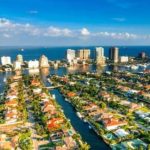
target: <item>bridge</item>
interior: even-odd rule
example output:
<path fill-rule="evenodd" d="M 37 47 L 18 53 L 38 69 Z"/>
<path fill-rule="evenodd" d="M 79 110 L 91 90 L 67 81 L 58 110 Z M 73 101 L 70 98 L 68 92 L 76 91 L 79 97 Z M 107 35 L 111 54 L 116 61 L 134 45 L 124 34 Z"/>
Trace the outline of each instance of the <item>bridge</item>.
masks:
<path fill-rule="evenodd" d="M 63 87 L 63 85 L 60 85 L 56 86 L 45 87 L 43 88 L 49 89 L 53 89 L 61 87 Z"/>

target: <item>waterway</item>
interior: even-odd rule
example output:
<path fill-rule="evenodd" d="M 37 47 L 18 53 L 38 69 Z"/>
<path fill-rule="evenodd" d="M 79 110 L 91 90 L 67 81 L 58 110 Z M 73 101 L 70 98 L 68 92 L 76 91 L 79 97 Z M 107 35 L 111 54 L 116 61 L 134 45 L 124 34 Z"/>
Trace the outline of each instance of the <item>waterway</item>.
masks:
<path fill-rule="evenodd" d="M 100 137 L 91 129 L 89 129 L 89 125 L 81 120 L 76 114 L 76 112 L 72 105 L 64 100 L 64 98 L 57 89 L 55 89 L 50 91 L 51 94 L 55 94 L 56 98 L 57 101 L 64 111 L 65 116 L 71 121 L 71 123 L 77 132 L 82 136 L 83 140 L 87 142 L 91 147 L 91 150 L 108 150 L 110 149 Z M 46 85 L 47 86 L 49 86 L 49 84 L 47 81 L 47 76 L 49 75 L 56 74 L 60 76 L 66 75 L 68 73 L 75 73 L 81 71 L 85 72 L 90 71 L 95 72 L 99 72 L 99 73 L 106 69 L 102 68 L 96 68 L 95 66 L 91 65 L 90 66 L 78 68 L 71 67 L 69 68 L 62 67 L 57 69 L 57 70 L 52 68 L 48 69 L 44 69 L 39 72 L 38 70 L 34 71 L 35 70 L 30 70 L 29 73 L 26 69 L 24 72 L 26 74 L 40 74 L 42 79 Z M 8 73 L 0 73 L 0 92 L 3 92 L 5 83 L 4 80 L 6 78 L 12 74 L 11 72 L 6 72 Z M 119 68 L 119 70 L 121 69 L 125 69 L 123 68 Z M 113 67 L 112 69 L 114 69 Z"/>
<path fill-rule="evenodd" d="M 60 106 L 61 104 L 61 106 L 64 111 L 65 116 L 69 119 L 70 119 L 71 123 L 77 132 L 82 136 L 83 140 L 87 142 L 91 147 L 91 150 L 109 150 L 110 148 L 104 143 L 102 139 L 99 138 L 95 132 L 91 129 L 89 129 L 89 127 L 88 123 L 83 122 L 76 114 L 76 112 L 74 108 L 73 108 L 71 104 L 65 101 L 64 98 L 57 89 L 55 89 L 51 91 L 51 94 L 55 94 L 56 98 L 57 101 Z"/>
<path fill-rule="evenodd" d="M 89 125 L 82 120 L 76 115 L 76 111 L 75 110 L 70 103 L 65 101 L 65 99 L 61 93 L 60 93 L 58 89 L 53 89 L 55 90 L 50 90 L 50 93 L 55 95 L 56 99 L 56 100 L 58 103 L 62 108 L 66 117 L 68 118 L 76 131 L 81 135 L 82 139 L 88 143 L 91 147 L 91 150 L 110 150 L 109 146 L 105 144 L 105 142 L 91 129 L 89 129 Z M 63 75 L 67 72 L 62 71 L 62 69 L 58 70 L 57 71 L 57 72 L 54 70 L 49 73 L 51 74 L 56 74 Z M 50 84 L 47 80 L 46 76 L 43 74 L 41 74 L 41 77 L 46 86 L 50 86 Z"/>

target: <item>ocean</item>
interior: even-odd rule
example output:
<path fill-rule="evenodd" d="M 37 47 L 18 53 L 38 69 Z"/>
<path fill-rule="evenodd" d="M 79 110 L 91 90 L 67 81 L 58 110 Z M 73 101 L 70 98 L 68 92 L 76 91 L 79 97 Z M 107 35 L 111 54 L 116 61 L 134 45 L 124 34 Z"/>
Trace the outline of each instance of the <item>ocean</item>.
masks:
<path fill-rule="evenodd" d="M 47 56 L 49 60 L 61 60 L 66 58 L 66 50 L 69 48 L 76 50 L 83 49 L 81 48 L 86 48 L 91 50 L 91 58 L 94 58 L 94 54 L 96 46 L 84 47 L 83 46 L 77 47 L 42 47 L 8 47 L 9 46 L 2 47 L 1 45 L 0 50 L 0 57 L 3 56 L 10 56 L 12 59 L 13 62 L 16 58 L 17 53 L 18 54 L 22 54 L 24 58 L 24 60 L 28 61 L 29 60 L 39 59 L 42 54 L 43 54 Z M 139 53 L 143 51 L 147 53 L 150 57 L 150 46 L 118 46 L 120 50 L 119 51 L 119 55 L 122 56 L 138 56 L 138 52 Z M 104 46 L 105 52 L 105 56 L 108 57 L 108 53 L 110 46 Z M 23 51 L 21 51 L 22 48 L 25 50 Z"/>

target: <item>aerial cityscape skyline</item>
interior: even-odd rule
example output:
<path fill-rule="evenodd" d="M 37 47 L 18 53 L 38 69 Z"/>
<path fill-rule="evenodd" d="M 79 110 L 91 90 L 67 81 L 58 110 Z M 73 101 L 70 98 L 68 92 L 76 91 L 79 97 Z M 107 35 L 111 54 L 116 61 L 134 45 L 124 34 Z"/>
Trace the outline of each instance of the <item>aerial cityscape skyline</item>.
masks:
<path fill-rule="evenodd" d="M 2 36 L 0 38 L 0 45 L 3 46 L 25 45 L 36 46 L 67 46 L 74 45 L 72 46 L 81 45 L 146 45 L 150 45 L 150 30 L 149 26 L 150 24 L 149 17 L 150 19 L 149 4 L 149 0 L 144 0 L 144 2 L 139 0 L 135 1 L 125 0 L 101 0 L 103 1 L 93 0 L 95 1 L 87 0 L 86 2 L 77 0 L 75 1 L 69 1 L 65 0 L 59 1 L 53 1 L 44 0 L 46 1 L 34 0 L 29 1 L 21 0 L 23 1 L 15 0 L 0 0 L 0 32 Z"/>
<path fill-rule="evenodd" d="M 65 59 L 61 54 L 61 58 L 52 60 L 49 56 L 54 55 L 54 49 L 50 50 L 46 48 L 45 53 L 41 48 L 33 49 L 17 49 L 15 50 L 10 48 L 2 51 L 10 55 L 1 55 L 0 72 L 0 77 L 1 81 L 0 88 L 0 118 L 0 145 L 0 149 L 12 149 L 19 148 L 22 150 L 40 150 L 44 149 L 61 150 L 122 150 L 126 150 L 130 149 L 135 150 L 139 148 L 145 150 L 150 150 L 149 126 L 150 118 L 149 104 L 150 104 L 149 84 L 150 62 L 149 51 L 142 51 L 140 47 L 130 47 L 131 50 L 135 50 L 132 57 L 129 52 L 125 57 L 121 52 L 120 47 L 109 47 L 108 51 L 108 55 L 105 55 L 105 47 L 97 47 L 93 50 L 84 47 L 76 49 L 63 49 L 59 48 L 56 54 L 60 53 L 64 53 Z M 95 57 L 90 57 L 92 52 Z M 37 50 L 38 55 L 34 55 Z M 148 50 L 150 47 L 144 47 Z"/>
<path fill-rule="evenodd" d="M 0 150 L 150 150 L 150 18 L 149 0 L 48 0 L 0 0 Z"/>

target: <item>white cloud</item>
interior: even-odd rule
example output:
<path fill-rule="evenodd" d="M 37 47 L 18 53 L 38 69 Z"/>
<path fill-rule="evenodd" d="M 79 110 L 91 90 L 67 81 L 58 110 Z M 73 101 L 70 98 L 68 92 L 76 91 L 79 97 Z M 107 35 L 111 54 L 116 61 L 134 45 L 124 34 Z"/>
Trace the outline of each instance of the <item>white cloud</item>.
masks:
<path fill-rule="evenodd" d="M 8 19 L 4 18 L 0 18 L 0 28 L 9 27 L 12 25 L 10 21 Z"/>
<path fill-rule="evenodd" d="M 100 32 L 98 33 L 93 34 L 93 36 L 105 37 L 106 38 L 119 39 L 117 40 L 121 39 L 123 40 L 130 39 L 136 39 L 141 37 L 135 34 L 129 33 L 128 32 L 122 33 L 108 32 Z"/>
<path fill-rule="evenodd" d="M 148 34 L 135 34 L 127 32 L 112 32 L 100 30 L 98 31 L 89 31 L 86 27 L 79 29 L 62 28 L 58 27 L 52 26 L 43 27 L 27 23 L 20 23 L 14 22 L 5 18 L 0 18 L 0 35 L 2 35 L 0 38 L 0 40 L 4 39 L 5 42 L 5 38 L 10 38 L 11 36 L 11 40 L 20 39 L 20 40 L 24 37 L 25 37 L 30 40 L 29 41 L 34 39 L 37 40 L 37 39 L 40 41 L 47 39 L 52 39 L 53 37 L 57 37 L 53 39 L 56 39 L 63 38 L 64 41 L 66 37 L 67 38 L 74 38 L 71 40 L 88 41 L 95 42 L 95 40 L 99 40 L 112 41 L 114 40 L 118 42 L 119 41 L 123 42 L 128 41 L 132 42 L 133 41 L 142 41 L 146 40 L 149 41 L 150 37 L 150 35 Z M 24 42 L 24 40 L 21 41 Z"/>
<path fill-rule="evenodd" d="M 51 27 L 49 27 L 45 29 L 45 33 L 42 35 L 47 36 L 57 36 L 55 37 L 60 36 L 71 36 L 72 35 L 72 31 L 66 28 L 62 29 L 61 29 L 57 27 L 49 26 Z"/>
<path fill-rule="evenodd" d="M 86 28 L 82 28 L 81 31 L 81 35 L 85 36 L 89 36 L 90 34 L 89 30 Z"/>

